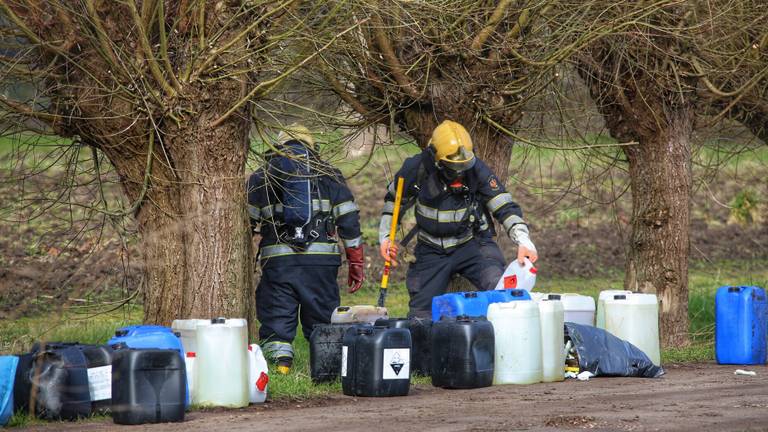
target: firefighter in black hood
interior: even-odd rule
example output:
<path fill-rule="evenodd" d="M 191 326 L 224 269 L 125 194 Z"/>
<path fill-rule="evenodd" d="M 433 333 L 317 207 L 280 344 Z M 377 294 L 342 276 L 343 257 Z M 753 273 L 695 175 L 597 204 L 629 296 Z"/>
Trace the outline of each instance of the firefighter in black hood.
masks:
<path fill-rule="evenodd" d="M 248 207 L 252 229 L 260 232 L 259 257 L 262 273 L 256 294 L 257 304 L 257 317 L 260 322 L 259 336 L 266 356 L 276 362 L 281 373 L 288 373 L 292 364 L 293 354 L 292 343 L 299 319 L 305 336 L 308 340 L 314 324 L 329 323 L 332 313 L 340 301 L 337 275 L 341 260 L 340 240 L 343 245 L 349 269 L 349 292 L 355 292 L 361 287 L 364 277 L 363 265 L 364 257 L 357 205 L 340 172 L 319 158 L 314 148 L 314 138 L 308 129 L 299 125 L 291 125 L 278 135 L 279 144 L 276 151 L 268 155 L 265 166 L 251 175 L 248 182 Z"/>
<path fill-rule="evenodd" d="M 415 249 L 416 260 L 407 271 L 406 283 L 410 297 L 409 316 L 427 318 L 431 315 L 432 297 L 443 294 L 455 273 L 466 277 L 478 290 L 492 290 L 502 275 L 506 264 L 502 253 L 493 239 L 495 232 L 491 217 L 495 218 L 513 241 L 518 244 L 517 259 L 522 263 L 527 256 L 534 263 L 537 259 L 537 251 L 529 237 L 528 228 L 523 219 L 521 209 L 487 165 L 474 155 L 471 137 L 464 127 L 448 119 L 435 128 L 429 144 L 423 152 L 406 160 L 395 176 L 404 178 L 404 185 L 401 212 L 415 205 L 418 242 Z M 383 258 L 396 259 L 397 247 L 388 239 L 395 198 L 395 181 L 388 185 L 379 231 L 380 251 Z"/>

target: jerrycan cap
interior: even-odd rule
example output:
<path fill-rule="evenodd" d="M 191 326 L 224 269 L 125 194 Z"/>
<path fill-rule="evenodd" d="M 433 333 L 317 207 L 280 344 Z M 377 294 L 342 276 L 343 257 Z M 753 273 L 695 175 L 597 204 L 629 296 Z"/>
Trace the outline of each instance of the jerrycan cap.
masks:
<path fill-rule="evenodd" d="M 356 331 L 358 335 L 370 335 L 374 333 L 374 328 L 371 326 L 360 326 L 362 327 L 357 327 Z"/>
<path fill-rule="evenodd" d="M 466 292 L 462 295 L 466 298 L 476 298 L 478 297 L 478 293 L 476 292 Z"/>
<path fill-rule="evenodd" d="M 473 319 L 470 316 L 466 315 L 459 315 L 456 317 L 456 321 L 459 322 L 469 322 Z"/>
<path fill-rule="evenodd" d="M 561 295 L 559 294 L 550 294 L 547 296 L 547 300 L 561 300 Z"/>
<path fill-rule="evenodd" d="M 728 292 L 739 292 L 741 291 L 741 287 L 736 286 L 732 286 L 728 288 Z"/>
<path fill-rule="evenodd" d="M 627 298 L 625 294 L 621 294 L 619 295 L 615 295 L 613 296 L 614 300 L 626 300 Z"/>
<path fill-rule="evenodd" d="M 128 330 L 122 329 L 115 331 L 115 336 L 118 337 L 123 337 L 128 335 Z"/>
<path fill-rule="evenodd" d="M 215 318 L 211 319 L 211 324 L 224 324 L 226 321 L 227 320 L 223 317 L 217 317 L 219 318 Z"/>
<path fill-rule="evenodd" d="M 349 306 L 340 306 L 336 308 L 336 311 L 341 313 L 342 312 L 347 312 L 351 309 L 350 308 Z"/>
<path fill-rule="evenodd" d="M 512 289 L 510 292 L 511 296 L 516 297 L 521 297 L 525 294 L 523 294 L 523 290 L 517 289 Z"/>

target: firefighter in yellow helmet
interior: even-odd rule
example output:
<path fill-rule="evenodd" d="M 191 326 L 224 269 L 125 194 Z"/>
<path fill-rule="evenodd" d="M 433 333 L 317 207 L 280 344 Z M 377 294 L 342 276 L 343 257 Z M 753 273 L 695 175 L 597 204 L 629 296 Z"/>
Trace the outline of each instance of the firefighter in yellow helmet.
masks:
<path fill-rule="evenodd" d="M 307 341 L 315 324 L 329 323 L 333 311 L 340 303 L 337 275 L 342 261 L 341 254 L 345 254 L 348 267 L 348 284 L 350 293 L 358 291 L 364 279 L 364 254 L 359 219 L 359 210 L 341 172 L 319 157 L 311 131 L 300 125 L 290 125 L 279 133 L 276 152 L 266 155 L 265 166 L 253 173 L 248 180 L 248 207 L 252 228 L 260 232 L 259 261 L 262 271 L 256 294 L 257 316 L 260 323 L 259 335 L 266 357 L 278 364 L 278 372 L 289 373 L 293 360 L 293 342 L 299 321 Z"/>
<path fill-rule="evenodd" d="M 529 237 L 528 228 L 523 219 L 521 209 L 487 165 L 475 156 L 471 137 L 463 126 L 447 119 L 436 127 L 427 148 L 421 153 L 406 160 L 395 176 L 404 178 L 404 189 L 401 207 L 401 213 L 414 205 L 417 227 L 416 261 L 408 268 L 406 282 L 410 297 L 409 316 L 426 318 L 430 317 L 432 297 L 443 294 L 454 274 L 460 274 L 469 280 L 479 290 L 492 290 L 502 275 L 506 263 L 501 251 L 493 239 L 495 232 L 492 218 L 496 219 L 518 247 L 517 259 L 522 263 L 527 256 L 534 263 L 537 259 L 537 251 Z M 396 258 L 397 248 L 389 239 L 389 229 L 395 201 L 395 180 L 388 186 L 379 230 L 380 252 L 383 258 Z"/>

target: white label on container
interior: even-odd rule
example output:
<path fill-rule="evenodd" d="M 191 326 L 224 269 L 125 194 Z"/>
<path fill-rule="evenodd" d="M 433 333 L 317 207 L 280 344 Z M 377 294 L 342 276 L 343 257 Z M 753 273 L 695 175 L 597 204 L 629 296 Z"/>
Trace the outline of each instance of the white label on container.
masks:
<path fill-rule="evenodd" d="M 89 391 L 91 401 L 98 401 L 107 399 L 111 399 L 111 372 L 112 366 L 108 365 L 106 366 L 96 367 L 87 369 Z"/>
<path fill-rule="evenodd" d="M 402 348 L 398 349 L 384 349 L 383 358 L 383 379 L 408 379 L 410 372 L 410 349 L 406 348 Z"/>
<path fill-rule="evenodd" d="M 346 346 L 342 346 L 341 368 L 341 376 L 346 378 L 347 374 L 347 365 L 348 347 Z"/>

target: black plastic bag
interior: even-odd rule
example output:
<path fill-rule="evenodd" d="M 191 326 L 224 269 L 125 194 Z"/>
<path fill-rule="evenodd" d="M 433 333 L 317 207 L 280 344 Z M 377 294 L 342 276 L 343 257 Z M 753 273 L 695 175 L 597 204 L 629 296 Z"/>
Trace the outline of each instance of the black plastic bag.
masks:
<path fill-rule="evenodd" d="M 656 366 L 644 352 L 630 343 L 621 339 L 602 329 L 590 326 L 565 322 L 565 336 L 572 341 L 579 358 L 579 366 L 582 371 L 588 371 L 597 376 L 658 378 L 665 373 L 660 366 Z"/>

